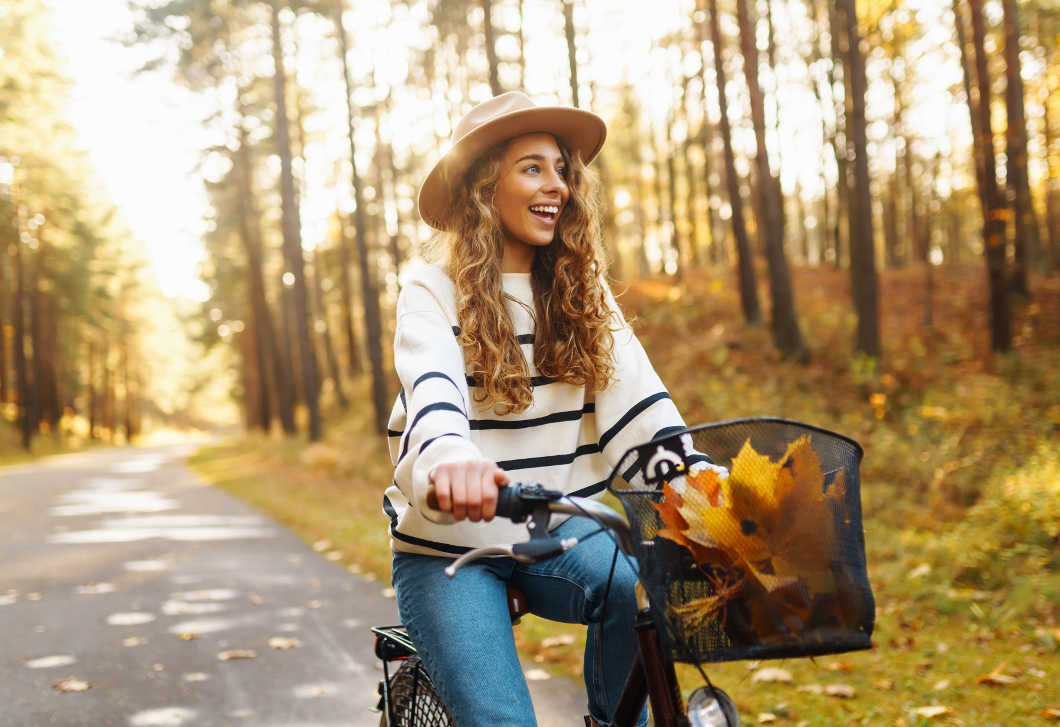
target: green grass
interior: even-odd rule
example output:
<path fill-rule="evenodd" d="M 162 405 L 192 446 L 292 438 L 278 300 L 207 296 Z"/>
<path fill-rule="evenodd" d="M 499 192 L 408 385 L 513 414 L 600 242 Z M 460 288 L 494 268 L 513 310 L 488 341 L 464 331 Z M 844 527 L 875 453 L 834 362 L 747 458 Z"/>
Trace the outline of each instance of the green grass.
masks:
<path fill-rule="evenodd" d="M 1017 352 L 1004 357 L 989 354 L 984 277 L 979 268 L 938 269 L 933 328 L 923 327 L 922 271 L 888 272 L 880 281 L 884 355 L 879 364 L 856 357 L 851 348 L 856 320 L 850 312 L 847 271 L 795 269 L 795 288 L 811 361 L 806 367 L 781 362 L 772 349 L 768 330 L 743 328 L 728 271 L 696 272 L 678 286 L 663 278 L 637 283 L 620 299 L 627 313 L 639 317 L 638 334 L 689 424 L 741 416 L 779 415 L 814 423 L 852 436 L 863 444 L 862 493 L 870 578 L 879 607 L 873 651 L 777 664 L 792 673 L 792 683 L 755 683 L 747 663 L 708 666 L 712 679 L 734 697 L 748 724 L 772 713 L 779 724 L 970 725 L 1040 725 L 1049 722 L 1041 710 L 1060 707 L 1060 359 L 1060 279 L 1034 280 L 1034 304 L 1016 310 Z M 392 475 L 386 444 L 369 430 L 366 416 L 333 416 L 322 444 L 251 436 L 207 449 L 192 457 L 192 465 L 208 479 L 273 516 L 311 543 L 327 539 L 344 564 L 388 582 L 390 557 L 380 494 Z M 579 678 L 585 630 L 529 617 L 515 631 L 521 653 L 555 673 Z M 855 687 L 850 700 L 798 688 L 837 683 Z M 1002 664 L 1014 682 L 993 686 L 975 681 Z M 686 693 L 702 682 L 693 668 L 678 669 Z M 934 703 L 951 711 L 930 720 L 914 711 Z M 365 411 L 367 391 L 353 391 L 353 410 Z"/>

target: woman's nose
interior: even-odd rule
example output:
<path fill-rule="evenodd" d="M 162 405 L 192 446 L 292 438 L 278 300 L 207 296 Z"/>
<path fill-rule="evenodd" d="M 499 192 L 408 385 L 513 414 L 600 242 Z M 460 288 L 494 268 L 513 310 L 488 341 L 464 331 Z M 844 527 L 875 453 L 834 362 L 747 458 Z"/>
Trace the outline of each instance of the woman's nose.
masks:
<path fill-rule="evenodd" d="M 547 174 L 545 178 L 545 187 L 547 191 L 558 191 L 566 189 L 566 182 L 563 176 L 556 170 L 552 169 Z"/>

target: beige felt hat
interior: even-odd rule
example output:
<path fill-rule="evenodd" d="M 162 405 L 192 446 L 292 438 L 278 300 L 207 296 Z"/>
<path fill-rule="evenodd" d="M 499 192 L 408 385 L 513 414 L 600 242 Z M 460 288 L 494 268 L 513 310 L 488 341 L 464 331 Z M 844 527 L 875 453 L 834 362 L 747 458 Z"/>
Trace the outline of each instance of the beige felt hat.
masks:
<path fill-rule="evenodd" d="M 603 119 L 594 113 L 570 107 L 538 107 L 522 92 L 508 92 L 475 106 L 458 122 L 453 132 L 451 148 L 433 167 L 420 189 L 418 206 L 421 218 L 433 228 L 444 231 L 450 228 L 445 219 L 445 210 L 453 192 L 471 166 L 483 153 L 496 145 L 520 135 L 537 132 L 550 133 L 559 138 L 571 153 L 579 155 L 586 164 L 592 161 L 602 149 L 608 131 Z"/>

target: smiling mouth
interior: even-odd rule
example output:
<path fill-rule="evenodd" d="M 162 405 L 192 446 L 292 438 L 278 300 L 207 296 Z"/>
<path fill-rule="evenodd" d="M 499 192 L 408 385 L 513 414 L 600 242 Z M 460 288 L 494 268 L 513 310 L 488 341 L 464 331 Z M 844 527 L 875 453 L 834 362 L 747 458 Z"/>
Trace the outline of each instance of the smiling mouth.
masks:
<path fill-rule="evenodd" d="M 542 220 L 548 222 L 554 222 L 559 212 L 560 207 L 553 205 L 536 205 L 529 208 L 529 209 L 532 214 Z"/>

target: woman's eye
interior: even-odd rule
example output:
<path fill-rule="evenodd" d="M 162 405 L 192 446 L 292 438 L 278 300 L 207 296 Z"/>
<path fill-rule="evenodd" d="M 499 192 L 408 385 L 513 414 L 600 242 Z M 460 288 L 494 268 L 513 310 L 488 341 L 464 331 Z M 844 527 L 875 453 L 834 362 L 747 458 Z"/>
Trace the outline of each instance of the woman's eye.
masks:
<path fill-rule="evenodd" d="M 528 170 L 526 171 L 535 173 L 540 170 L 539 169 L 537 165 L 532 165 L 526 169 Z"/>
<path fill-rule="evenodd" d="M 557 172 L 560 177 L 566 178 L 567 174 L 567 169 L 565 168 L 560 168 L 556 170 L 558 171 Z"/>

